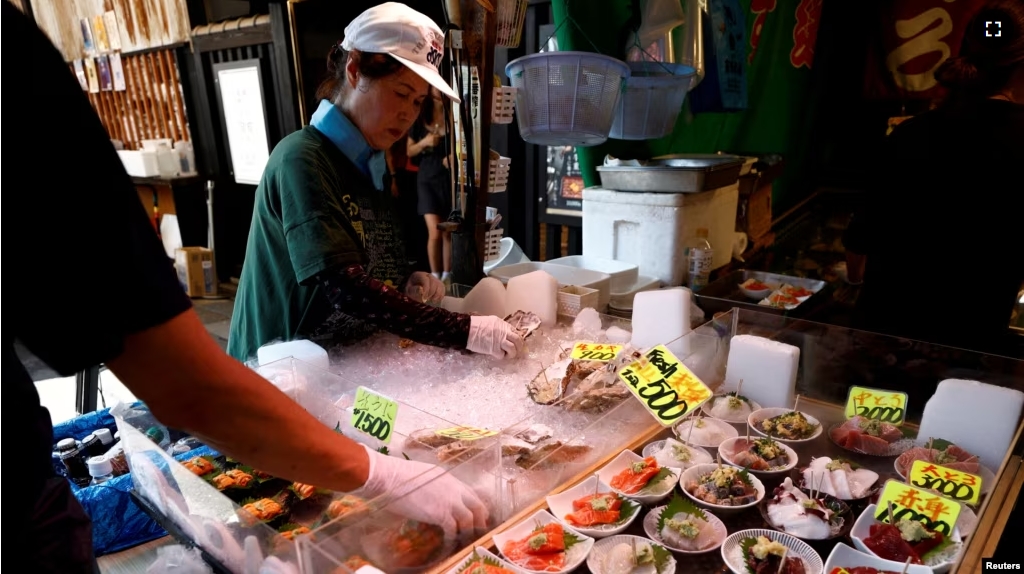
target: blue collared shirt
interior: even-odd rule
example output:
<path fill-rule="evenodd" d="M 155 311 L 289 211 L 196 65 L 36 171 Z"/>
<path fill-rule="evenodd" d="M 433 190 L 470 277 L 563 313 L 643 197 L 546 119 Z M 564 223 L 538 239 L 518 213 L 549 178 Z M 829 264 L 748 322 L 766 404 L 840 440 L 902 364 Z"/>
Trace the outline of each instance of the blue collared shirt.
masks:
<path fill-rule="evenodd" d="M 370 178 L 377 190 L 383 190 L 383 178 L 387 168 L 384 151 L 372 149 L 360 131 L 345 115 L 338 107 L 326 100 L 321 100 L 319 107 L 312 117 L 310 124 L 323 134 L 351 161 L 366 175 Z"/>

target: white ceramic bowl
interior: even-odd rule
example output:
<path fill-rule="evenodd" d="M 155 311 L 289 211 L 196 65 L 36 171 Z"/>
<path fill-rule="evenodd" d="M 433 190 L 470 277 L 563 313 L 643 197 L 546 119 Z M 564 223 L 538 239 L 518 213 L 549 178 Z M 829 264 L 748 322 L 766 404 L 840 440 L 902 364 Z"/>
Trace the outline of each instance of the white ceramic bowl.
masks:
<path fill-rule="evenodd" d="M 719 447 L 718 452 L 722 460 L 734 466 L 744 468 L 744 466 L 735 462 L 734 456 L 738 449 L 747 444 L 747 437 L 734 437 L 723 442 Z M 797 465 L 798 459 L 797 453 L 789 446 L 780 442 L 776 441 L 779 447 L 783 449 L 787 455 L 788 463 L 785 467 L 769 470 L 756 470 L 748 468 L 749 473 L 768 476 L 784 474 L 789 472 Z M 750 441 L 756 440 L 753 436 Z"/>
<path fill-rule="evenodd" d="M 988 494 L 991 490 L 996 480 L 994 473 L 986 467 L 982 465 L 979 465 L 979 471 L 977 474 L 982 478 L 982 487 L 980 495 Z M 894 463 L 894 469 L 896 473 L 902 480 L 906 482 L 907 478 L 900 469 L 897 459 Z"/>
<path fill-rule="evenodd" d="M 870 504 L 862 513 L 855 523 L 850 533 L 850 537 L 858 550 L 873 556 L 878 556 L 865 545 L 864 540 L 870 536 L 870 528 L 876 521 L 874 517 L 877 509 L 876 504 Z M 962 551 L 962 539 L 959 527 L 955 527 L 949 538 L 960 549 L 957 553 L 949 552 L 949 558 L 941 562 L 929 566 L 930 570 L 938 574 L 944 574 L 949 571 L 957 559 L 958 552 Z"/>
<path fill-rule="evenodd" d="M 762 536 L 782 544 L 789 549 L 787 556 L 793 557 L 798 556 L 805 562 L 805 574 L 822 574 L 824 568 L 821 557 L 807 543 L 788 534 L 773 530 L 761 529 L 752 529 L 735 532 L 726 539 L 721 548 L 722 559 L 734 574 L 748 574 L 748 570 L 743 558 L 741 546 L 741 541 L 746 538 L 755 538 Z"/>
<path fill-rule="evenodd" d="M 659 543 L 642 537 L 630 535 L 617 535 L 603 539 L 595 544 L 586 560 L 588 570 L 593 574 L 603 574 L 605 557 L 618 544 L 646 543 L 652 546 L 661 546 L 667 553 L 667 560 L 663 566 L 657 570 L 657 574 L 672 574 L 676 572 L 677 564 L 675 559 L 672 555 L 670 549 Z"/>
<path fill-rule="evenodd" d="M 445 574 L 458 574 L 466 569 L 470 563 L 481 558 L 493 560 L 503 567 L 514 571 L 519 569 L 509 562 L 485 548 L 478 545 L 474 550 L 467 558 L 451 569 Z"/>
<path fill-rule="evenodd" d="M 695 551 L 687 550 L 676 548 L 668 544 L 662 539 L 657 526 L 661 512 L 667 507 L 665 506 L 654 507 L 645 517 L 643 524 L 645 532 L 648 537 L 676 553 L 696 555 L 711 552 L 720 548 L 728 534 L 726 525 L 717 517 L 709 511 L 704 511 L 707 518 L 708 527 L 714 530 L 716 534 L 716 542 L 704 549 Z"/>
<path fill-rule="evenodd" d="M 706 448 L 717 448 L 722 441 L 740 435 L 734 426 L 723 420 L 707 417 L 694 417 L 690 416 L 685 418 L 682 422 L 673 427 L 673 431 L 680 440 L 685 443 Z M 723 435 L 718 442 L 699 440 L 696 428 L 693 435 L 689 435 L 690 426 L 697 420 L 703 420 L 706 426 L 718 431 Z M 688 435 L 692 441 L 691 443 L 688 439 Z"/>
<path fill-rule="evenodd" d="M 712 413 L 712 408 L 717 401 L 725 398 L 725 395 L 715 395 L 701 405 L 701 409 L 704 415 L 733 424 L 743 424 L 747 422 L 748 416 L 724 417 L 720 417 Z M 757 411 L 762 408 L 760 404 L 755 401 L 748 399 L 751 412 Z"/>
<path fill-rule="evenodd" d="M 674 467 L 663 467 L 668 469 L 672 474 L 660 482 L 653 493 L 633 494 L 624 493 L 613 488 L 611 490 L 620 494 L 627 498 L 646 504 L 659 502 L 671 494 L 675 486 L 679 481 L 682 470 Z M 614 459 L 597 471 L 597 475 L 601 482 L 610 485 L 614 477 L 634 463 L 645 459 L 629 450 L 625 450 Z"/>
<path fill-rule="evenodd" d="M 750 289 L 739 284 L 738 287 L 741 292 L 748 298 L 759 301 L 769 296 L 773 291 L 772 287 L 766 284 L 767 288 L 765 289 Z"/>
<path fill-rule="evenodd" d="M 581 539 L 581 542 L 575 545 L 566 552 L 566 564 L 564 569 L 550 574 L 563 574 L 576 569 L 585 561 L 594 545 L 594 539 L 581 533 L 575 529 L 565 526 L 546 510 L 540 510 L 521 522 L 500 533 L 493 536 L 493 540 L 498 550 L 506 561 L 510 562 L 502 552 L 507 542 L 521 540 L 531 534 L 536 528 L 538 524 L 542 526 L 553 523 L 558 523 L 568 532 L 572 533 Z M 516 571 L 529 573 L 534 571 L 519 566 L 515 566 Z"/>
<path fill-rule="evenodd" d="M 835 546 L 825 562 L 824 573 L 831 573 L 833 569 L 841 567 L 849 570 L 855 567 L 868 567 L 883 571 L 902 572 L 905 564 L 893 561 L 885 560 L 873 555 L 861 552 L 842 543 Z M 931 568 L 921 565 L 908 565 L 905 574 L 932 574 Z"/>
<path fill-rule="evenodd" d="M 644 457 L 655 457 L 657 452 L 664 448 L 666 440 L 659 440 L 648 444 L 643 449 L 642 453 Z M 708 457 L 708 462 L 713 461 L 714 457 L 703 447 L 682 443 L 694 454 L 700 454 Z M 697 463 L 690 463 L 677 461 L 680 468 L 684 470 Z"/>
<path fill-rule="evenodd" d="M 768 419 L 788 413 L 793 412 L 793 409 L 774 407 L 776 408 L 762 408 L 751 413 L 747 420 L 747 424 L 751 430 L 761 436 L 768 436 L 761 428 L 760 423 Z M 772 436 L 772 438 L 780 442 L 789 443 L 801 443 L 808 442 L 817 438 L 823 431 L 823 427 L 819 420 L 805 412 L 799 411 L 806 418 L 809 423 L 817 425 L 815 432 L 809 437 L 802 439 L 784 439 L 777 436 Z"/>
<path fill-rule="evenodd" d="M 765 496 L 765 488 L 763 484 L 755 475 L 747 473 L 751 482 L 757 493 L 756 500 L 745 505 L 733 506 L 727 506 L 711 504 L 699 499 L 686 490 L 686 485 L 690 482 L 696 482 L 700 476 L 714 471 L 718 466 L 717 464 L 705 464 L 703 465 L 696 465 L 684 471 L 680 478 L 681 490 L 700 507 L 712 510 L 719 515 L 727 515 L 739 513 L 749 508 L 755 507 Z M 732 465 L 722 465 L 725 466 L 734 466 Z"/>
<path fill-rule="evenodd" d="M 550 512 L 562 523 L 582 533 L 595 538 L 601 538 L 621 533 L 629 527 L 640 513 L 640 504 L 619 494 L 623 500 L 622 511 L 628 507 L 633 510 L 632 515 L 624 521 L 618 524 L 587 527 L 573 525 L 566 519 L 566 515 L 573 513 L 573 501 L 598 492 L 605 493 L 614 491 L 606 484 L 601 482 L 597 475 L 592 475 L 571 488 L 559 494 L 547 496 L 546 499 Z"/>

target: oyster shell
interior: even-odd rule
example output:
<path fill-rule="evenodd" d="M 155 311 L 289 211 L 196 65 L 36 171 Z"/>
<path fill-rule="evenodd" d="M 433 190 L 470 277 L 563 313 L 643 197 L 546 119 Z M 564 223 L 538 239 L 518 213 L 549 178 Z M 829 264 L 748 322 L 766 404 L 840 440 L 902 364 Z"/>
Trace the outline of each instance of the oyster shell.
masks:
<path fill-rule="evenodd" d="M 439 461 L 443 463 L 452 461 L 459 462 L 466 460 L 478 453 L 481 449 L 480 445 L 475 445 L 471 442 L 456 441 L 441 447 L 436 450 L 436 454 Z"/>
<path fill-rule="evenodd" d="M 507 322 L 525 339 L 534 331 L 541 326 L 542 320 L 539 316 L 533 313 L 519 310 L 513 313 L 504 319 Z"/>
<path fill-rule="evenodd" d="M 459 441 L 454 438 L 436 434 L 435 429 L 422 429 L 412 432 L 409 436 L 410 441 L 409 446 L 415 447 L 437 449 Z"/>
<path fill-rule="evenodd" d="M 543 446 L 524 456 L 517 459 L 516 464 L 522 468 L 536 470 L 545 469 L 575 461 L 582 456 L 591 451 L 592 447 L 584 445 L 564 445 L 558 440 Z"/>
<path fill-rule="evenodd" d="M 537 448 L 536 446 L 520 439 L 512 437 L 505 437 L 502 441 L 502 457 L 511 456 L 518 457 L 526 455 Z"/>
<path fill-rule="evenodd" d="M 514 438 L 521 440 L 531 445 L 536 445 L 541 442 L 554 437 L 554 431 L 548 426 L 541 424 L 534 424 L 514 435 Z"/>
<path fill-rule="evenodd" d="M 531 399 L 538 404 L 547 405 L 551 404 L 563 397 L 571 379 L 572 359 L 565 359 L 549 366 L 542 371 L 531 381 L 527 385 L 527 390 Z"/>

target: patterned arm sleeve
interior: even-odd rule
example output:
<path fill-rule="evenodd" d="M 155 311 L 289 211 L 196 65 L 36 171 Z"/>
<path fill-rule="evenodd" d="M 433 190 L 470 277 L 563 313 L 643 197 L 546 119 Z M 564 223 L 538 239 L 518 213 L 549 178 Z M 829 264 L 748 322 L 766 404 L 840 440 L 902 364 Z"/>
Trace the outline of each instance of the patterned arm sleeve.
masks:
<path fill-rule="evenodd" d="M 344 268 L 339 272 L 328 272 L 317 277 L 333 307 L 394 334 L 427 345 L 448 348 L 465 349 L 470 329 L 470 316 L 451 312 L 414 301 L 398 291 L 371 277 L 358 264 Z"/>

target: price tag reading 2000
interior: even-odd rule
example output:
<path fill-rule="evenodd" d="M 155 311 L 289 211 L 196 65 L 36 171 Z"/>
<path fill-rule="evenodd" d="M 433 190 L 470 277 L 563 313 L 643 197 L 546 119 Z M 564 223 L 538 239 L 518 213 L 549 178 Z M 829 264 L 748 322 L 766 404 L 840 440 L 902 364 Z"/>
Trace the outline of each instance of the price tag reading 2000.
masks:
<path fill-rule="evenodd" d="M 357 388 L 351 423 L 354 428 L 372 437 L 380 440 L 386 444 L 390 442 L 398 407 L 397 403 L 386 397 L 361 386 Z"/>
<path fill-rule="evenodd" d="M 846 418 L 850 419 L 856 416 L 877 420 L 897 426 L 901 426 L 905 419 L 907 403 L 907 393 L 854 386 L 849 391 L 845 412 Z"/>
<path fill-rule="evenodd" d="M 574 345 L 571 355 L 571 359 L 580 360 L 606 362 L 613 360 L 618 355 L 622 348 L 622 345 L 601 344 L 585 342 L 579 342 Z"/>
<path fill-rule="evenodd" d="M 697 408 L 712 396 L 712 391 L 691 371 L 664 346 L 660 345 L 647 352 L 644 357 L 620 370 L 618 374 L 620 378 L 651 414 L 664 426 L 670 426 Z"/>

